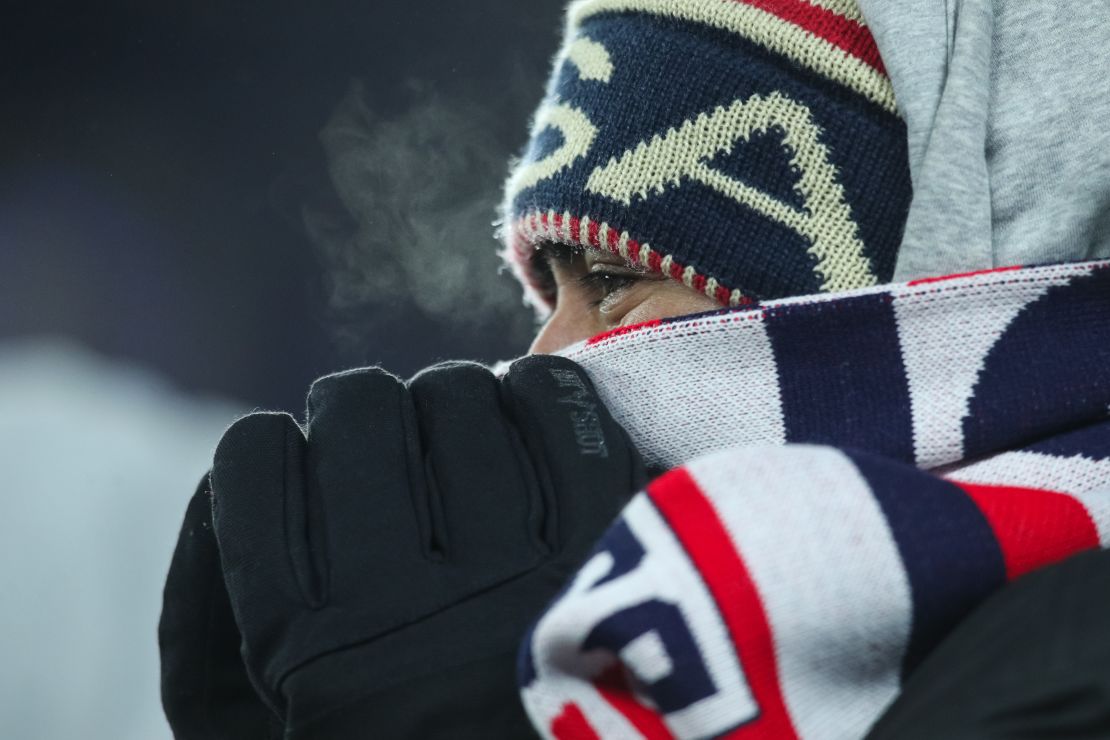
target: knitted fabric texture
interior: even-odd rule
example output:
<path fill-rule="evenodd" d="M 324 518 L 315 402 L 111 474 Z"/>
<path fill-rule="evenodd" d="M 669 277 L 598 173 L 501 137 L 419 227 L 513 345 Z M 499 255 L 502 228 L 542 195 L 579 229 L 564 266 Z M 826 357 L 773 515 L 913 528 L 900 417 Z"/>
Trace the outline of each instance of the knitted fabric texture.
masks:
<path fill-rule="evenodd" d="M 507 183 L 502 217 L 507 256 L 537 307 L 550 307 L 553 296 L 533 265 L 536 244 L 546 241 L 608 251 L 682 282 L 725 305 L 878 285 L 891 279 L 911 195 L 905 127 L 895 110 L 893 91 L 872 38 L 852 0 L 580 0 L 569 6 L 565 38 L 545 100 L 536 115 L 529 147 Z"/>
<path fill-rule="evenodd" d="M 604 335 L 564 352 L 588 371 L 608 406 L 652 464 L 673 468 L 634 499 L 526 638 L 519 665 L 524 702 L 538 730 L 550 738 L 861 738 L 897 695 L 905 679 L 957 623 L 985 598 L 1017 577 L 1083 550 L 1110 546 L 1110 262 L 995 271 L 767 304 L 759 308 L 652 323 Z"/>

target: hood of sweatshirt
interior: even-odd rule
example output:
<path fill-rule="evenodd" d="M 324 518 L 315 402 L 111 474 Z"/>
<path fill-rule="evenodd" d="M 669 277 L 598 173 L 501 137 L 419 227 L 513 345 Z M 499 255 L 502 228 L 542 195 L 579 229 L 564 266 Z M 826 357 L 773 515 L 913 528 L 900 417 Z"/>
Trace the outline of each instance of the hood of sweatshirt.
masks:
<path fill-rule="evenodd" d="M 991 0 L 920 0 L 892 3 L 882 0 L 858 0 L 894 86 L 898 107 L 906 123 L 914 195 L 893 279 L 899 281 L 1011 265 L 1034 265 L 1110 257 L 1110 113 L 1110 100 L 1105 81 L 1110 33 L 1110 4 L 1004 3 Z"/>

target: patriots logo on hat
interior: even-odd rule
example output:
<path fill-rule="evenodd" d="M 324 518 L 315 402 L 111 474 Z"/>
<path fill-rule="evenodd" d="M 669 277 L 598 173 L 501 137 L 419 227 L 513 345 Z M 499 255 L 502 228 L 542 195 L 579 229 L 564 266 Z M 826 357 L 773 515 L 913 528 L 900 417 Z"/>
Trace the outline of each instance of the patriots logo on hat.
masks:
<path fill-rule="evenodd" d="M 529 149 L 506 187 L 509 250 L 527 281 L 535 243 L 551 241 L 613 251 L 654 271 L 664 273 L 729 306 L 776 297 L 867 287 L 890 279 L 910 197 L 904 126 L 894 111 L 892 92 L 869 34 L 858 18 L 800 0 L 586 0 L 570 7 L 570 31 L 545 103 L 537 115 Z M 800 5 L 842 23 L 821 36 L 798 24 L 810 19 L 788 13 Z"/>

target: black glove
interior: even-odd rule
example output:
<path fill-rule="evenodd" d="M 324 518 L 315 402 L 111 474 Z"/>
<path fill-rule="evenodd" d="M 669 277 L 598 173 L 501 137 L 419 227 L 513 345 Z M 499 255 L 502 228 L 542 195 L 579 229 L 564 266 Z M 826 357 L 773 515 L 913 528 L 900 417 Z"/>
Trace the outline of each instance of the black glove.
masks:
<path fill-rule="evenodd" d="M 176 740 L 259 740 L 282 737 L 281 719 L 264 704 L 250 683 L 239 652 L 241 638 L 232 613 L 220 567 L 219 554 L 211 522 L 211 495 L 207 474 L 189 503 L 169 572 L 163 596 L 163 608 L 158 633 L 161 662 L 161 691 L 164 710 Z"/>
<path fill-rule="evenodd" d="M 253 414 L 232 425 L 218 446 L 213 472 L 215 526 L 227 588 L 243 640 L 243 655 L 249 672 L 271 706 L 285 718 L 288 738 L 473 738 L 528 737 L 534 734 L 521 706 L 515 680 L 516 651 L 528 625 L 574 571 L 631 494 L 644 485 L 643 466 L 625 434 L 604 409 L 584 371 L 563 357 L 535 356 L 518 361 L 500 381 L 480 365 L 455 363 L 430 368 L 406 385 L 377 368 L 324 377 L 313 385 L 308 399 L 307 440 L 293 419 L 283 414 Z"/>

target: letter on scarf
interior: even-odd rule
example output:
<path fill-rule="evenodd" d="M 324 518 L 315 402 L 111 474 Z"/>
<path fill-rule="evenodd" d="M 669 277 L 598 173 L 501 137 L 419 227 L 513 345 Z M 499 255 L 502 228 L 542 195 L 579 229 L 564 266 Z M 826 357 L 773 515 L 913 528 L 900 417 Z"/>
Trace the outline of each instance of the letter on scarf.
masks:
<path fill-rule="evenodd" d="M 567 588 L 538 621 L 522 647 L 522 697 L 534 724 L 549 739 L 689 737 L 816 738 L 863 736 L 899 692 L 904 676 L 963 616 L 1008 580 L 1091 547 L 1106 547 L 1104 523 L 1110 513 L 1110 469 L 1102 469 L 1102 482 L 1084 481 L 1084 491 L 1101 490 L 1100 496 L 1034 488 L 1009 478 L 1005 485 L 955 482 L 879 456 L 817 445 L 732 449 L 704 456 L 659 478 L 632 501 Z"/>

